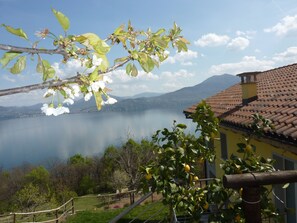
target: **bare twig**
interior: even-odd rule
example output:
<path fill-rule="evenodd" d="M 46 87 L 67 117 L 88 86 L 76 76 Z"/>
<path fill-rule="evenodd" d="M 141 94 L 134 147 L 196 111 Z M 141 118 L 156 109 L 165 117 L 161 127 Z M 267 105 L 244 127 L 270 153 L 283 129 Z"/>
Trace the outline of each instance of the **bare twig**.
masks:
<path fill-rule="evenodd" d="M 64 55 L 62 56 L 67 57 L 67 54 L 65 50 L 61 48 L 51 49 L 46 49 L 32 48 L 20 47 L 3 44 L 0 44 L 0 50 L 10 51 L 17 52 L 25 53 L 38 54 L 51 54 L 49 55 L 57 54 Z"/>

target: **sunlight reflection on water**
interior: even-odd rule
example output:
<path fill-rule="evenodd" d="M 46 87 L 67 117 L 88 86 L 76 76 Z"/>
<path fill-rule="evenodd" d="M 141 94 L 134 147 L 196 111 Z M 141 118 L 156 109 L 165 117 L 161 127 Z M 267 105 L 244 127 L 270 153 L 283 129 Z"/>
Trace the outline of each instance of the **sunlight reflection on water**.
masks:
<path fill-rule="evenodd" d="M 193 133 L 195 128 L 191 120 L 186 120 L 184 114 L 173 111 L 157 110 L 149 110 L 147 111 L 129 113 L 111 112 L 106 113 L 102 112 L 65 115 L 57 117 L 40 117 L 6 120 L 0 121 L 0 167 L 8 168 L 28 162 L 36 164 L 43 164 L 52 159 L 65 159 L 77 153 L 90 156 L 101 154 L 107 146 L 112 145 L 116 146 L 126 141 L 129 136 L 137 140 L 144 138 L 151 139 L 152 134 L 157 130 L 165 127 L 170 129 L 174 119 L 179 123 L 185 123 L 189 128 L 189 132 Z"/>

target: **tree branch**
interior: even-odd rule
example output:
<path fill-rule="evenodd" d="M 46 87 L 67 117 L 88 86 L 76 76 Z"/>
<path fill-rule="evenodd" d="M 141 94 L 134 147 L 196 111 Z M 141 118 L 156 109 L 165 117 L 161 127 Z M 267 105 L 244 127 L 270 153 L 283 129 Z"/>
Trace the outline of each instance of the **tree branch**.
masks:
<path fill-rule="evenodd" d="M 53 80 L 45 82 L 38 84 L 29 85 L 15 88 L 6 89 L 0 90 L 0 97 L 3 96 L 15 94 L 20 93 L 27 93 L 31 91 L 39 89 L 43 89 L 51 87 L 57 87 L 65 84 L 77 82 L 79 80 L 79 76 L 75 76 L 62 80 Z"/>
<path fill-rule="evenodd" d="M 3 44 L 0 44 L 0 50 L 11 51 L 15 52 L 19 52 L 24 53 L 24 52 L 34 54 L 51 54 L 49 55 L 55 54 L 59 54 L 65 56 L 63 57 L 67 57 L 67 55 L 66 51 L 61 48 L 51 49 L 46 49 L 32 48 L 20 47 Z"/>
<path fill-rule="evenodd" d="M 52 80 L 48 81 L 38 84 L 29 85 L 15 88 L 6 89 L 0 90 L 0 97 L 3 96 L 21 93 L 27 93 L 34 90 L 43 89 L 47 88 L 56 87 L 67 84 L 72 83 L 76 83 L 80 81 L 80 75 L 78 75 L 76 76 L 71 77 L 61 80 Z M 113 66 L 109 68 L 108 68 L 106 72 L 99 72 L 99 74 L 102 74 L 111 72 L 122 66 L 132 59 L 129 56 L 126 60 Z"/>

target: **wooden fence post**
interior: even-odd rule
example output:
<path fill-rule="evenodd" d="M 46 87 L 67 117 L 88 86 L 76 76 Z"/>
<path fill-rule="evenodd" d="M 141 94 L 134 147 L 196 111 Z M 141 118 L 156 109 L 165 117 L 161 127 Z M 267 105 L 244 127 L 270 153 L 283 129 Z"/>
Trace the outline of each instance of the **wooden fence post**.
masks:
<path fill-rule="evenodd" d="M 261 203 L 260 196 L 260 187 L 244 187 L 242 193 L 242 197 L 244 216 L 245 214 L 246 223 L 260 223 L 262 222 L 261 215 L 261 210 L 260 201 Z"/>
<path fill-rule="evenodd" d="M 13 217 L 13 223 L 16 223 L 16 214 L 14 212 Z"/>
<path fill-rule="evenodd" d="M 246 223 L 261 223 L 262 221 L 261 217 L 260 194 L 260 186 L 265 185 L 270 185 L 288 183 L 292 183 L 297 182 L 297 170 L 284 170 L 286 171 L 264 172 L 248 173 L 228 175 L 224 175 L 223 179 L 223 183 L 224 187 L 229 188 L 243 188 L 242 198 L 244 214 L 246 219 Z"/>
<path fill-rule="evenodd" d="M 56 223 L 59 223 L 59 219 L 58 216 L 59 218 L 58 214 L 58 210 L 56 210 L 55 213 L 56 219 Z"/>
<path fill-rule="evenodd" d="M 74 199 L 73 197 L 71 202 L 72 208 L 72 214 L 76 213 L 75 212 L 74 205 Z"/>

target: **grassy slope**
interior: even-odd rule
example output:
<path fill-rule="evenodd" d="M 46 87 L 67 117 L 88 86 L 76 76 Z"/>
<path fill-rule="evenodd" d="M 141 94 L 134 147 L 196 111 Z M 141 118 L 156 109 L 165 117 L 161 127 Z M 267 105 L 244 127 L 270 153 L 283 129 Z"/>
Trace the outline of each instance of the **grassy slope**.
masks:
<path fill-rule="evenodd" d="M 122 223 L 124 223 L 129 222 L 136 217 L 137 217 L 138 220 L 132 221 L 136 223 L 138 222 L 142 222 L 147 219 L 151 218 L 149 222 L 153 223 L 154 222 L 160 222 L 160 220 L 164 219 L 164 217 L 168 215 L 168 209 L 160 202 L 153 202 L 155 203 L 151 203 L 137 207 L 122 219 L 117 222 Z M 104 223 L 108 222 L 124 210 L 123 208 L 120 208 L 116 209 L 111 209 L 103 210 L 101 209 L 94 211 L 89 210 L 85 211 L 79 212 L 75 215 L 68 218 L 67 223 L 80 223 L 84 222 L 93 223 L 93 222 L 100 223 Z M 160 214 L 153 216 L 155 214 L 159 212 L 161 210 Z M 149 209 L 147 208 L 150 207 Z"/>

